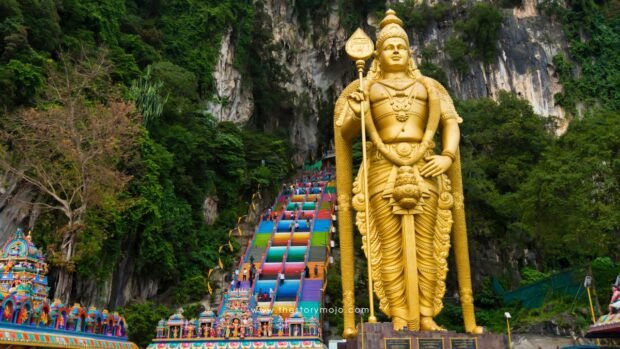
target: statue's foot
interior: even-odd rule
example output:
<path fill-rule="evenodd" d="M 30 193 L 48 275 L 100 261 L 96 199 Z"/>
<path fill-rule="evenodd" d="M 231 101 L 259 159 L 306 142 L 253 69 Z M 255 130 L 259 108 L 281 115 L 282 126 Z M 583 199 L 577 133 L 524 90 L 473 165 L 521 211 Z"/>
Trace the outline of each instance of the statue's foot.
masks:
<path fill-rule="evenodd" d="M 436 324 L 432 317 L 422 317 L 420 323 L 420 330 L 425 331 L 446 331 L 446 329 Z"/>
<path fill-rule="evenodd" d="M 345 328 L 343 335 L 346 338 L 353 338 L 357 336 L 357 332 L 356 329 L 348 327 L 349 328 Z"/>
<path fill-rule="evenodd" d="M 482 334 L 486 331 L 484 331 L 484 327 L 480 326 L 474 326 L 470 329 L 467 329 L 466 331 L 467 333 L 476 334 Z"/>
<path fill-rule="evenodd" d="M 392 320 L 393 328 L 395 331 L 399 331 L 407 328 L 407 321 L 401 318 L 395 317 L 394 316 Z"/>

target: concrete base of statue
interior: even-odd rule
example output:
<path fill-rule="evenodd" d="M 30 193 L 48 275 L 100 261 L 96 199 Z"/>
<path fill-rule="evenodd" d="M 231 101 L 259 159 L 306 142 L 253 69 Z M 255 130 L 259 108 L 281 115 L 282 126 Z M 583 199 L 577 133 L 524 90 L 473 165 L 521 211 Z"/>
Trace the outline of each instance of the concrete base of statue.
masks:
<path fill-rule="evenodd" d="M 364 323 L 363 329 L 358 324 L 358 337 L 338 345 L 338 349 L 447 349 L 508 349 L 508 342 L 506 336 L 497 334 L 488 334 L 474 335 L 449 331 L 443 332 L 420 332 L 404 330 L 400 331 L 393 330 L 391 323 Z"/>

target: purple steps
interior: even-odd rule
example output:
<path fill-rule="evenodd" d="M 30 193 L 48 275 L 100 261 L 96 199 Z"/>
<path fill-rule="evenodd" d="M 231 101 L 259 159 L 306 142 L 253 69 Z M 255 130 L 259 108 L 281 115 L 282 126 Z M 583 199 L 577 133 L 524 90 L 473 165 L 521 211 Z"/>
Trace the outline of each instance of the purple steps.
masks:
<path fill-rule="evenodd" d="M 322 280 L 304 280 L 302 288 L 302 292 L 301 301 L 321 301 L 321 289 L 323 285 Z"/>

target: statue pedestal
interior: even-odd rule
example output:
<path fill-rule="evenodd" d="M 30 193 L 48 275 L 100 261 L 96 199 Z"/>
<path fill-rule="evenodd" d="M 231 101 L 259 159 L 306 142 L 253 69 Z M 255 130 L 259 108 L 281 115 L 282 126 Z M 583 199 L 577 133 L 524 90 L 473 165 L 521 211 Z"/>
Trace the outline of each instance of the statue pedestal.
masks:
<path fill-rule="evenodd" d="M 358 336 L 338 347 L 340 349 L 441 349 L 505 349 L 509 347 L 505 335 L 493 334 L 472 335 L 448 331 L 444 332 L 417 332 L 405 330 L 403 331 L 393 331 L 391 323 L 364 323 L 363 332 L 360 325 L 358 325 Z"/>

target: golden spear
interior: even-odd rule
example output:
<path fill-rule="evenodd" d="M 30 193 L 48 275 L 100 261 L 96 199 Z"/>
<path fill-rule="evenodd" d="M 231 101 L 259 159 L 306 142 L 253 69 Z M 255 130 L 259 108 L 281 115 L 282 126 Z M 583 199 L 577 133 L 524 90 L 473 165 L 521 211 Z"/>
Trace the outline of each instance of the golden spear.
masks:
<path fill-rule="evenodd" d="M 364 200 L 366 219 L 365 218 L 366 230 L 366 241 L 367 257 L 369 304 L 370 313 L 368 323 L 376 323 L 376 318 L 374 314 L 374 304 L 371 255 L 372 247 L 371 249 L 369 218 L 369 204 L 367 166 L 366 135 L 364 108 L 363 100 L 360 105 L 361 132 L 362 140 L 362 169 L 364 192 Z M 374 45 L 372 41 L 362 29 L 358 28 L 347 41 L 345 47 L 346 52 L 350 59 L 355 62 L 359 78 L 359 90 L 364 94 L 363 75 L 366 62 L 372 55 L 374 51 Z"/>

